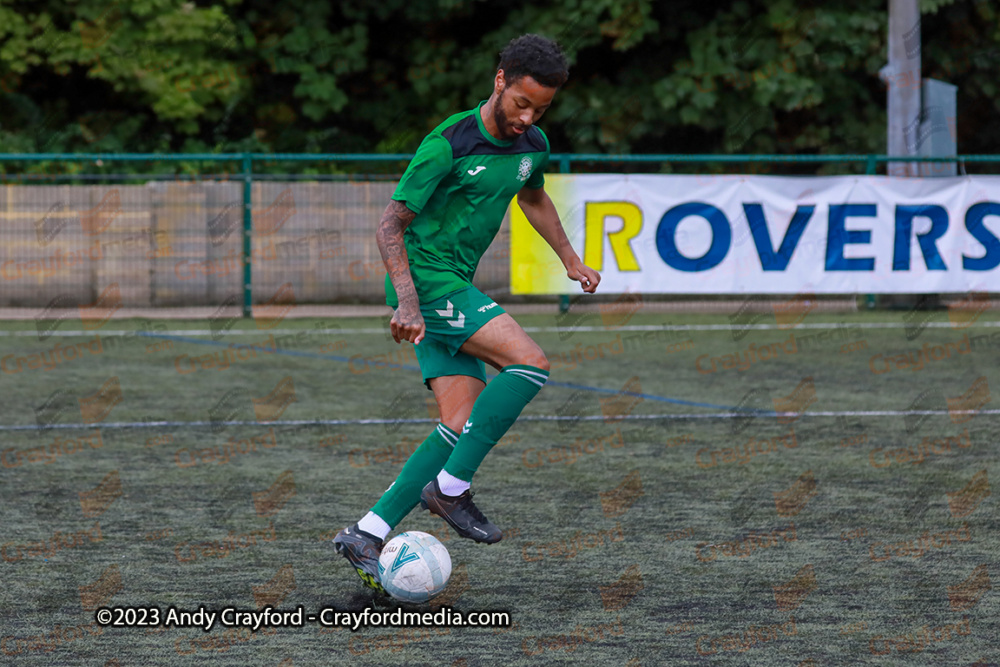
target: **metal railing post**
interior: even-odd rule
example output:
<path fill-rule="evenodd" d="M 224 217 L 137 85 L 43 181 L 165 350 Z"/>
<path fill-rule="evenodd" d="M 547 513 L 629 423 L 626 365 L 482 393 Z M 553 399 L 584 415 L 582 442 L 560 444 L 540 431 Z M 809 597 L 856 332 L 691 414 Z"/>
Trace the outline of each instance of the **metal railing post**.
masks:
<path fill-rule="evenodd" d="M 242 153 L 241 168 L 243 183 L 243 318 L 252 318 L 252 185 L 252 156 L 248 153 Z"/>
<path fill-rule="evenodd" d="M 877 175 L 877 163 L 875 155 L 869 154 L 866 160 L 866 175 Z M 865 303 L 867 308 L 871 309 L 875 308 L 877 301 L 876 295 L 870 293 L 865 295 Z"/>

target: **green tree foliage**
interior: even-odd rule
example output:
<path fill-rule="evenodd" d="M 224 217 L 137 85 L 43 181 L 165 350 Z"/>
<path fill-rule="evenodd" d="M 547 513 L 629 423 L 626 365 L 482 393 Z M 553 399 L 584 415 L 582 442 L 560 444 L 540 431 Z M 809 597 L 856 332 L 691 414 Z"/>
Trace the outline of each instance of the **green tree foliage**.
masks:
<path fill-rule="evenodd" d="M 188 151 L 211 152 L 411 152 L 433 125 L 489 96 L 499 52 L 511 37 L 534 31 L 560 40 L 571 62 L 571 78 L 542 122 L 558 152 L 810 153 L 885 152 L 885 89 L 877 74 L 886 61 L 886 1 L 805 4 L 789 0 L 730 0 L 719 4 L 684 0 L 543 0 L 538 2 L 437 0 L 298 0 L 293 3 L 223 0 L 214 3 L 171 0 L 0 0 L 0 152 Z M 1000 150 L 1000 129 L 993 120 L 1000 110 L 995 72 L 1000 64 L 1000 21 L 995 3 L 984 0 L 923 0 L 923 74 L 959 85 L 958 151 L 983 154 Z"/>

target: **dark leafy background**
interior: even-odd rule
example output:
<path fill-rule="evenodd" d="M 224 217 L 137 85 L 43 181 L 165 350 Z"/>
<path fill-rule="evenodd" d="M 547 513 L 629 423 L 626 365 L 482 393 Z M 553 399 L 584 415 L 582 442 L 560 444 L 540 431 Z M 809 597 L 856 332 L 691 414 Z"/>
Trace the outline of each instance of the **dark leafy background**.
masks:
<path fill-rule="evenodd" d="M 441 119 L 488 96 L 499 50 L 514 36 L 533 31 L 559 40 L 571 61 L 571 78 L 542 122 L 558 152 L 789 153 L 885 152 L 885 88 L 877 73 L 886 62 L 886 4 L 883 0 L 805 4 L 787 0 L 694 1 L 546 0 L 539 2 L 432 0 L 342 0 L 183 2 L 174 0 L 0 0 L 0 152 L 410 152 Z M 996 4 L 983 0 L 922 0 L 923 74 L 958 85 L 958 152 L 995 154 L 1000 148 L 996 71 L 1000 63 L 1000 21 Z"/>

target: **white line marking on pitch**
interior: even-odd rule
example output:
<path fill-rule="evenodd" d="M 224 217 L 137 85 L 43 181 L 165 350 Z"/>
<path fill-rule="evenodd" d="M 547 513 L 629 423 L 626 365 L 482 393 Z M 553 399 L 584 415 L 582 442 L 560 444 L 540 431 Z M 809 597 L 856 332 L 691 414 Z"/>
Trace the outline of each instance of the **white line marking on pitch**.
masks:
<path fill-rule="evenodd" d="M 349 419 L 295 420 L 268 422 L 246 421 L 170 421 L 54 424 L 43 427 L 36 425 L 0 425 L 0 431 L 32 431 L 107 428 L 111 429 L 122 428 L 190 427 L 267 426 L 282 427 L 301 426 L 405 424 L 438 423 L 438 419 L 424 418 L 408 419 Z M 985 410 L 885 410 L 861 411 L 821 411 L 800 413 L 788 412 L 749 411 L 745 412 L 664 414 L 646 415 L 626 415 L 614 418 L 611 422 L 630 421 L 704 419 L 724 419 L 758 417 L 763 419 L 775 417 L 866 417 L 928 415 L 955 415 L 964 414 L 995 415 L 1000 414 L 1000 409 Z M 606 421 L 606 417 L 602 415 L 568 416 L 542 415 L 521 415 L 517 421 Z"/>
<path fill-rule="evenodd" d="M 591 326 L 541 327 L 524 327 L 525 331 L 531 333 L 641 331 L 726 331 L 735 328 L 742 330 L 781 330 L 792 331 L 802 329 L 888 329 L 915 328 L 903 322 L 858 322 L 854 323 L 802 323 L 792 327 L 784 327 L 774 324 L 733 325 L 727 324 L 659 325 L 631 325 L 615 327 Z M 328 329 L 301 329 L 239 330 L 231 329 L 220 335 L 213 331 L 205 329 L 152 331 L 122 330 L 70 330 L 48 332 L 45 337 L 66 337 L 103 335 L 107 336 L 136 334 L 148 337 L 171 336 L 218 336 L 219 341 L 231 336 L 292 335 L 297 333 L 318 334 L 352 334 L 363 335 L 388 332 L 383 328 Z M 928 328 L 963 329 L 983 327 L 993 328 L 1000 327 L 1000 321 L 985 321 L 962 327 L 956 327 L 949 322 L 928 322 L 919 326 Z M 39 335 L 37 331 L 0 331 L 0 337 L 34 337 Z"/>

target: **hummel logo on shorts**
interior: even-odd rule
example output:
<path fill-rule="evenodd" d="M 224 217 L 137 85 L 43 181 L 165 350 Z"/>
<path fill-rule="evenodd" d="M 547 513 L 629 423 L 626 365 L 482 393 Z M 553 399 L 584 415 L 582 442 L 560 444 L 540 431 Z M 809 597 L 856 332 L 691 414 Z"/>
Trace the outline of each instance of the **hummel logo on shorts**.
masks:
<path fill-rule="evenodd" d="M 468 170 L 467 172 L 468 174 L 473 176 L 486 169 L 486 167 L 480 165 L 475 168 L 475 170 Z"/>

